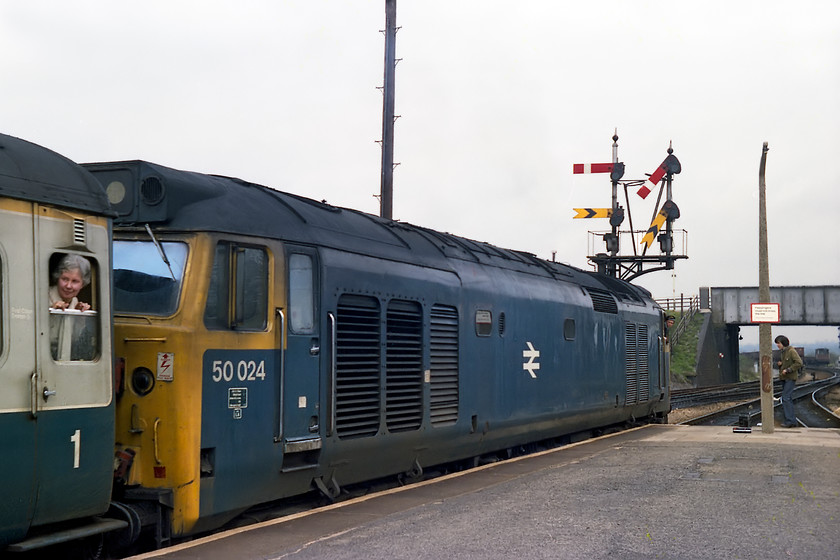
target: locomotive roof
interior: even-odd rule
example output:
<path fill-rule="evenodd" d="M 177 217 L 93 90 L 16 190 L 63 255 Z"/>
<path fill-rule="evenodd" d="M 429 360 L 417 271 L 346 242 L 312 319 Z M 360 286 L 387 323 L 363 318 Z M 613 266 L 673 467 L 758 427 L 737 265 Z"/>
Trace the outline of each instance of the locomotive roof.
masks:
<path fill-rule="evenodd" d="M 97 180 L 77 164 L 61 155 L 46 148 L 12 136 L 0 134 L 0 195 L 6 197 L 110 215 L 112 211 L 104 190 Z"/>
<path fill-rule="evenodd" d="M 594 289 L 605 289 L 624 299 L 636 300 L 650 295 L 646 290 L 607 276 L 581 270 L 569 265 L 546 261 L 528 253 L 506 249 L 402 222 L 390 220 L 355 210 L 338 207 L 235 178 L 177 170 L 143 161 L 83 164 L 110 190 L 114 188 L 127 192 L 124 201 L 114 203 L 119 216 L 115 221 L 115 229 L 149 224 L 156 231 L 209 231 L 272 238 L 305 245 L 318 246 L 446 270 L 453 270 L 453 259 L 565 280 Z"/>

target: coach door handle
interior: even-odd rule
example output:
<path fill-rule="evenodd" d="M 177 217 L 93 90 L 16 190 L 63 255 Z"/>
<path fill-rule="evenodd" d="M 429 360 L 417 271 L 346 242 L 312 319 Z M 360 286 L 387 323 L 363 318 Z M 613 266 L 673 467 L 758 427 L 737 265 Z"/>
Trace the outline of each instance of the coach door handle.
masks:
<path fill-rule="evenodd" d="M 30 380 L 30 394 L 31 416 L 33 419 L 37 417 L 38 407 L 37 391 L 38 379 L 38 372 L 37 370 L 32 373 Z"/>
<path fill-rule="evenodd" d="M 43 391 L 43 398 L 45 402 L 47 401 L 50 396 L 54 396 L 58 393 L 54 390 L 49 390 L 46 386 Z"/>

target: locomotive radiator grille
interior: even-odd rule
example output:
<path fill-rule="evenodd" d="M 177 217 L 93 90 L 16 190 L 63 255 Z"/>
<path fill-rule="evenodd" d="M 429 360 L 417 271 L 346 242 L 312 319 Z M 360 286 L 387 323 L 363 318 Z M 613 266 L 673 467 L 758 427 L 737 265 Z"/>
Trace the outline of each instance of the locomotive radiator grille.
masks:
<path fill-rule="evenodd" d="M 389 431 L 394 432 L 419 429 L 422 422 L 423 410 L 423 384 L 422 357 L 423 327 L 422 309 L 416 302 L 393 300 L 388 304 L 386 327 L 386 425 Z"/>
<path fill-rule="evenodd" d="M 379 302 L 375 298 L 345 295 L 340 298 L 337 308 L 336 337 L 336 379 L 335 400 L 336 432 L 340 438 L 373 436 L 378 432 L 380 421 L 380 374 L 381 362 Z"/>
<path fill-rule="evenodd" d="M 431 310 L 430 333 L 430 415 L 432 425 L 440 426 L 454 424 L 458 418 L 459 384 L 458 367 L 459 355 L 458 332 L 458 313 L 456 308 L 442 305 L 434 305 Z"/>
<path fill-rule="evenodd" d="M 630 405 L 649 400 L 650 396 L 648 345 L 648 326 L 643 324 L 636 324 L 627 322 L 625 326 L 626 348 L 626 404 Z"/>
<path fill-rule="evenodd" d="M 617 314 L 618 310 L 616 301 L 612 294 L 606 291 L 593 288 L 588 288 L 587 291 L 592 302 L 594 311 L 613 314 Z"/>
<path fill-rule="evenodd" d="M 632 323 L 627 323 L 625 328 L 626 340 L 626 403 L 628 405 L 637 403 L 639 394 L 638 389 L 638 362 L 637 339 L 637 332 L 636 325 Z"/>
<path fill-rule="evenodd" d="M 649 365 L 648 350 L 648 325 L 640 324 L 638 326 L 637 351 L 638 387 L 638 396 L 640 401 L 646 401 L 650 399 Z"/>

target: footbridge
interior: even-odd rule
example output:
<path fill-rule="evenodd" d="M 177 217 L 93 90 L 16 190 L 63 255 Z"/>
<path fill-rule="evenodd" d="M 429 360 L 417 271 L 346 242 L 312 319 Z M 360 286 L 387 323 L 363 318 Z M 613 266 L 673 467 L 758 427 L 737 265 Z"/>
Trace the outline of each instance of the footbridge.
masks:
<path fill-rule="evenodd" d="M 696 386 L 735 382 L 739 381 L 739 330 L 742 325 L 755 326 L 759 324 L 751 321 L 751 303 L 778 303 L 780 310 L 779 322 L 773 325 L 840 326 L 840 286 L 782 286 L 770 288 L 770 301 L 763 302 L 758 299 L 759 287 L 708 287 L 700 289 L 700 305 L 707 317 L 699 335 Z"/>

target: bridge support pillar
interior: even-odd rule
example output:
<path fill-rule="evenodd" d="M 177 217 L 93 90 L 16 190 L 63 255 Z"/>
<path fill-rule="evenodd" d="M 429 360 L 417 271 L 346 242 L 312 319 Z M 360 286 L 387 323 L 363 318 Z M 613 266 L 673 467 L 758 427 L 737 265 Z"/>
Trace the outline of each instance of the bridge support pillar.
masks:
<path fill-rule="evenodd" d="M 695 385 L 704 386 L 738 382 L 740 377 L 739 346 L 739 329 L 737 325 L 717 324 L 711 320 L 712 315 L 707 313 L 704 324 L 701 328 L 698 339 L 696 373 Z"/>

